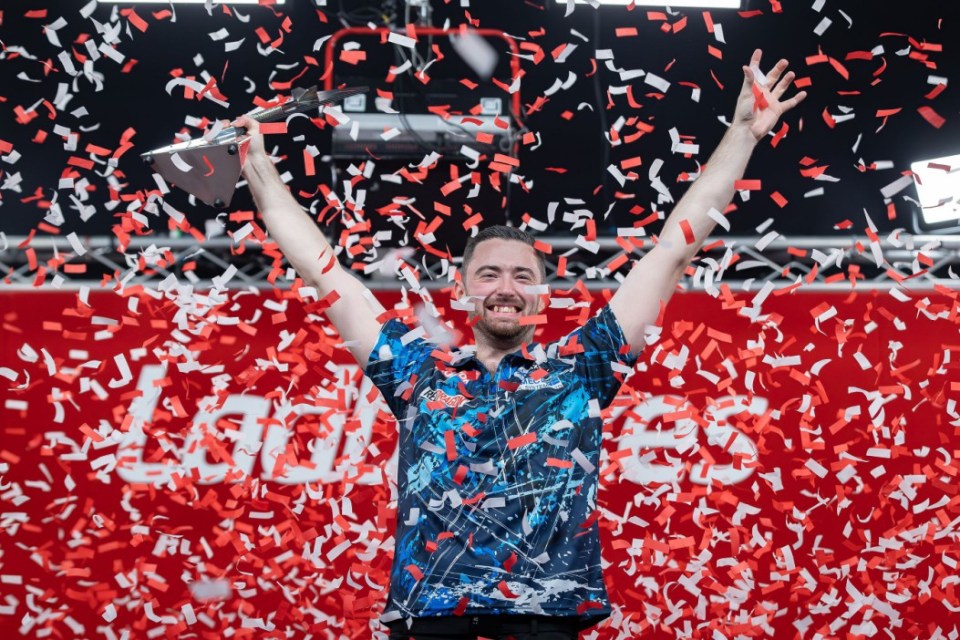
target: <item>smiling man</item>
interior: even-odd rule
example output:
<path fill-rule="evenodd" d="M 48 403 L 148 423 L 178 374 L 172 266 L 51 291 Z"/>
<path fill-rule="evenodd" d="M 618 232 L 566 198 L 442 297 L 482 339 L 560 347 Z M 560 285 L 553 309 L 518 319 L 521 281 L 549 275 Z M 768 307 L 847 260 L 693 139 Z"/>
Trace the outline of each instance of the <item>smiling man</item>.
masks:
<path fill-rule="evenodd" d="M 519 344 L 530 340 L 534 331 L 534 324 L 520 324 L 523 316 L 539 315 L 544 309 L 543 297 L 530 292 L 532 287 L 544 282 L 546 275 L 544 256 L 533 247 L 534 240 L 529 234 L 510 227 L 494 226 L 482 231 L 468 242 L 464 252 L 461 278 L 455 286 L 454 297 L 461 300 L 468 292 L 475 309 L 470 315 L 480 360 L 493 372 L 503 355 L 515 350 Z"/>
<path fill-rule="evenodd" d="M 612 401 L 644 344 L 644 334 L 670 298 L 684 270 L 715 225 L 711 210 L 722 211 L 729 203 L 757 142 L 770 132 L 782 114 L 804 99 L 805 93 L 782 99 L 794 77 L 781 59 L 764 80 L 759 71 L 761 52 L 756 51 L 747 67 L 731 125 L 701 174 L 668 217 L 657 244 L 634 266 L 606 307 L 560 341 L 546 345 L 529 344 L 534 326 L 523 318 L 541 313 L 545 300 L 538 292 L 545 279 L 544 259 L 528 234 L 508 227 L 487 228 L 469 241 L 454 296 L 469 305 L 475 345 L 444 352 L 398 320 L 378 321 L 385 309 L 335 260 L 330 245 L 286 189 L 265 151 L 255 121 L 245 117 L 237 121 L 253 135 L 243 170 L 267 227 L 301 277 L 325 295 L 335 290 L 340 297 L 326 312 L 355 358 L 380 390 L 397 419 L 399 436 L 398 519 L 390 592 L 382 620 L 391 628 L 390 638 L 500 638 L 564 640 L 606 618 L 611 611 L 602 576 L 596 505 L 601 439 L 601 410 Z"/>

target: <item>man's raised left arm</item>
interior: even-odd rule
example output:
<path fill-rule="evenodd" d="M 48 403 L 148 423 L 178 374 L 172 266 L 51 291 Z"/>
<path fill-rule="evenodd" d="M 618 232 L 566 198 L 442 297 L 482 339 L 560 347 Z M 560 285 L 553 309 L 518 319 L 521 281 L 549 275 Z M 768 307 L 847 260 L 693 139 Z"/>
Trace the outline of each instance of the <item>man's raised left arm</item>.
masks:
<path fill-rule="evenodd" d="M 757 143 L 773 129 L 782 114 L 790 110 L 807 96 L 802 91 L 788 99 L 781 99 L 795 77 L 793 72 L 786 72 L 787 60 L 780 60 L 769 73 L 765 81 L 755 78 L 754 69 L 758 70 L 762 51 L 756 50 L 751 58 L 749 67 L 743 66 L 744 81 L 738 98 L 732 123 L 698 177 L 668 216 L 656 245 L 634 265 L 610 301 L 610 306 L 634 352 L 643 350 L 645 329 L 656 322 L 662 306 L 669 301 L 685 269 L 704 243 L 716 224 L 709 212 L 712 208 L 721 213 L 733 199 L 736 181 L 742 179 L 748 162 Z"/>

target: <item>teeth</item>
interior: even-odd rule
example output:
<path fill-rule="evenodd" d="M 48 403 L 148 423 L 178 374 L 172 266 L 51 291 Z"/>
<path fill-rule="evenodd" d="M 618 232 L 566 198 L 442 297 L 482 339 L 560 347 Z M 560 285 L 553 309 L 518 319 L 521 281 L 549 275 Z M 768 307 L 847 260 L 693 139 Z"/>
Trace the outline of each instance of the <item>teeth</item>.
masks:
<path fill-rule="evenodd" d="M 516 311 L 516 307 L 504 306 L 500 306 L 498 305 L 493 308 L 494 311 L 498 313 L 512 313 Z"/>

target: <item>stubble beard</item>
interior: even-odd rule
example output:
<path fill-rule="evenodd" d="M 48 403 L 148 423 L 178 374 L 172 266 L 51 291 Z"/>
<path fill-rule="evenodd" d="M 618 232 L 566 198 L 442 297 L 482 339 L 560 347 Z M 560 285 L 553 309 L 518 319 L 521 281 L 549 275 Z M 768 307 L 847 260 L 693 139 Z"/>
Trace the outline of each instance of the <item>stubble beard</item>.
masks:
<path fill-rule="evenodd" d="M 489 338 L 499 343 L 513 344 L 518 347 L 532 336 L 533 325 L 523 325 L 518 322 L 513 323 L 507 322 L 489 321 L 486 316 L 487 309 L 484 305 L 474 325 L 474 331 L 482 333 Z M 526 317 L 530 310 L 525 307 L 521 310 L 520 317 Z"/>

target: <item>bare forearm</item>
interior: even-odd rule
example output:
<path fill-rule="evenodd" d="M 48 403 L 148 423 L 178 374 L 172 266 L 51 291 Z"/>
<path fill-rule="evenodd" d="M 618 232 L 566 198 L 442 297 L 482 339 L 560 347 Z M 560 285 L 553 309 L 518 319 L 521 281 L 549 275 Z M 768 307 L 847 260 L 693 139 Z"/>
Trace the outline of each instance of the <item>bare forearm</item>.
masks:
<path fill-rule="evenodd" d="M 667 219 L 660 237 L 661 245 L 673 258 L 685 266 L 696 254 L 716 225 L 708 213 L 711 208 L 722 212 L 732 200 L 735 192 L 734 182 L 743 178 L 745 170 L 756 144 L 756 139 L 749 129 L 735 124 L 726 133 L 708 161 L 700 176 L 690 187 Z"/>
<path fill-rule="evenodd" d="M 269 158 L 264 155 L 248 159 L 244 172 L 257 207 L 272 238 L 276 241 L 286 258 L 304 280 L 315 286 L 321 286 L 319 274 L 335 257 L 331 246 L 319 228 L 302 209 L 281 179 Z"/>
<path fill-rule="evenodd" d="M 716 223 L 707 212 L 712 208 L 722 212 L 730 202 L 735 192 L 734 182 L 742 178 L 756 142 L 749 130 L 735 125 L 727 132 L 705 166 L 701 175 L 682 198 L 666 221 L 658 242 L 643 258 L 634 265 L 610 303 L 613 311 L 635 351 L 641 349 L 645 327 L 654 323 L 661 306 L 669 301 L 684 270 L 709 235 Z"/>
<path fill-rule="evenodd" d="M 731 201 L 735 192 L 735 182 L 742 178 L 757 142 L 770 132 L 783 114 L 801 102 L 807 95 L 801 91 L 791 98 L 784 98 L 784 94 L 795 77 L 793 72 L 784 73 L 788 65 L 787 60 L 780 60 L 765 78 L 759 71 L 762 52 L 757 48 L 750 60 L 750 66 L 743 65 L 744 79 L 734 110 L 733 122 L 698 178 L 676 206 L 664 225 L 659 241 L 631 270 L 609 303 L 628 340 L 636 350 L 642 347 L 646 327 L 657 318 L 660 307 L 669 301 L 684 270 L 717 224 L 708 212 L 712 209 L 722 212 Z"/>

